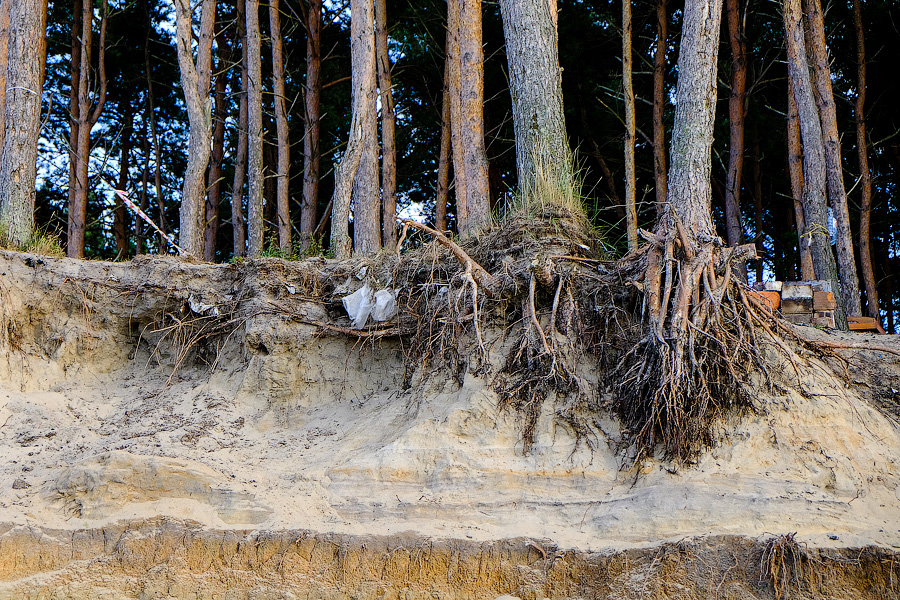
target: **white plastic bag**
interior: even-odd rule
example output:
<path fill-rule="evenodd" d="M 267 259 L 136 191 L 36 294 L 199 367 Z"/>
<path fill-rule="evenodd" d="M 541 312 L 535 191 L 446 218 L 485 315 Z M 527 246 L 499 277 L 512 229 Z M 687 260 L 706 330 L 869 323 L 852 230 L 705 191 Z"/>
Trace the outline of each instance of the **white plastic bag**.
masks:
<path fill-rule="evenodd" d="M 365 327 L 370 315 L 377 323 L 389 320 L 396 316 L 398 312 L 396 301 L 396 290 L 384 289 L 374 294 L 368 283 L 357 291 L 343 298 L 343 304 L 346 311 L 351 320 L 353 328 L 358 329 Z"/>
<path fill-rule="evenodd" d="M 364 286 L 353 293 L 343 298 L 342 302 L 347 313 L 351 320 L 353 328 L 360 329 L 364 327 L 374 307 L 374 301 L 371 287 L 367 283 Z"/>
<path fill-rule="evenodd" d="M 372 318 L 377 322 L 381 322 L 389 320 L 393 318 L 397 315 L 398 311 L 396 300 L 396 290 L 384 289 L 378 292 L 374 295 L 375 305 L 371 313 Z"/>

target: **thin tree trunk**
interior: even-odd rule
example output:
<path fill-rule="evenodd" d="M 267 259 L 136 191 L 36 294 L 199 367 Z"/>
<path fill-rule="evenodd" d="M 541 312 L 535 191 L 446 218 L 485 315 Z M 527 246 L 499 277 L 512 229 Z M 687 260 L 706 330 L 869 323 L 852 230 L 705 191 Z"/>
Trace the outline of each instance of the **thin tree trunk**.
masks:
<path fill-rule="evenodd" d="M 5 113 L 7 81 L 6 81 L 8 65 L 8 48 L 10 20 L 10 6 L 11 2 L 7 0 L 0 0 L 0 149 L 2 149 L 5 132 Z"/>
<path fill-rule="evenodd" d="M 245 255 L 246 250 L 246 243 L 245 224 L 243 216 L 243 189 L 246 172 L 248 145 L 248 99 L 247 94 L 248 84 L 248 54 L 246 41 L 245 7 L 243 0 L 237 0 L 236 4 L 237 20 L 237 35 L 242 51 L 240 75 L 240 94 L 238 114 L 238 139 L 235 153 L 233 182 L 232 186 L 231 201 L 233 236 L 233 256 L 237 257 Z M 233 80 L 232 88 L 238 88 L 238 83 Z"/>
<path fill-rule="evenodd" d="M 145 41 L 145 70 L 147 81 L 147 95 L 148 117 L 154 155 L 154 185 L 158 206 L 158 227 L 163 232 L 160 237 L 159 253 L 166 253 L 168 244 L 163 234 L 167 233 L 166 202 L 162 190 L 161 150 L 159 140 L 154 102 L 153 85 L 150 66 L 149 43 L 149 29 L 152 25 L 149 21 L 150 17 L 148 12 L 148 31 Z"/>
<path fill-rule="evenodd" d="M 24 244 L 31 238 L 33 229 L 38 135 L 40 128 L 40 112 L 45 63 L 47 6 L 46 0 L 17 0 L 10 4 L 10 19 L 6 71 L 6 96 L 3 145 L 0 149 L 0 221 L 6 230 L 7 241 L 16 246 Z"/>
<path fill-rule="evenodd" d="M 189 129 L 188 161 L 184 179 L 180 217 L 180 233 L 181 247 L 187 254 L 198 258 L 203 256 L 206 185 L 205 177 L 211 153 L 210 148 L 212 121 L 209 98 L 210 88 L 212 48 L 216 11 L 216 0 L 202 0 L 200 28 L 196 62 L 193 57 L 192 46 L 192 12 L 190 0 L 177 0 L 176 8 L 177 46 L 181 78 L 181 86 L 184 92 L 188 115 Z"/>
<path fill-rule="evenodd" d="M 488 173 L 488 164 L 484 142 L 484 60 L 482 42 L 482 17 L 481 0 L 459 0 L 460 12 L 459 29 L 460 85 L 460 111 L 465 189 L 466 221 L 459 223 L 460 235 L 469 235 L 477 233 L 490 225 L 490 193 Z"/>
<path fill-rule="evenodd" d="M 664 119 L 666 102 L 664 81 L 666 64 L 667 34 L 667 0 L 657 0 L 656 6 L 657 20 L 657 36 L 654 59 L 653 80 L 654 84 L 653 101 L 653 130 L 654 166 L 657 214 L 661 216 L 667 197 L 666 147 Z"/>
<path fill-rule="evenodd" d="M 291 236 L 291 222 L 289 206 L 290 158 L 290 144 L 285 89 L 283 46 L 283 39 L 281 31 L 279 0 L 269 0 L 269 12 L 273 67 L 273 83 L 277 140 L 277 219 L 280 250 L 285 253 L 290 253 L 292 249 Z"/>
<path fill-rule="evenodd" d="M 83 10 L 82 0 L 74 0 L 72 10 L 70 62 L 69 128 L 68 167 L 68 190 L 67 207 L 74 207 L 74 201 L 76 185 L 76 175 L 78 160 L 76 152 L 78 144 L 80 82 L 81 47 L 81 34 Z"/>
<path fill-rule="evenodd" d="M 390 61 L 388 47 L 386 0 L 375 0 L 375 37 L 378 87 L 380 91 L 381 107 L 382 161 L 382 242 L 385 247 L 395 248 L 397 244 L 396 205 L 397 187 L 397 156 L 395 136 L 395 110 L 392 90 Z"/>
<path fill-rule="evenodd" d="M 454 193 L 456 205 L 456 215 L 457 231 L 461 234 L 468 221 L 466 197 L 466 183 L 464 157 L 464 145 L 462 128 L 460 50 L 459 30 L 460 26 L 460 0 L 448 0 L 446 55 L 446 73 L 447 85 L 449 89 L 451 135 Z"/>
<path fill-rule="evenodd" d="M 317 219 L 320 156 L 319 151 L 320 121 L 320 100 L 322 87 L 321 74 L 321 35 L 322 5 L 321 0 L 310 0 L 307 15 L 307 42 L 305 94 L 305 115 L 306 129 L 304 139 L 304 159 L 303 204 L 301 208 L 301 221 L 300 228 L 302 248 L 307 249 L 312 241 Z"/>
<path fill-rule="evenodd" d="M 761 167 L 762 155 L 760 150 L 758 130 L 756 126 L 751 128 L 752 142 L 752 150 L 753 160 L 752 171 L 753 193 L 755 220 L 755 242 L 758 256 L 762 257 L 764 252 L 763 235 L 763 218 L 764 216 L 763 201 L 762 171 Z M 756 282 L 763 282 L 764 274 L 764 264 L 762 258 L 756 262 Z M 775 236 L 772 236 L 774 245 Z"/>
<path fill-rule="evenodd" d="M 872 185 L 868 159 L 865 119 L 866 81 L 866 62 L 865 43 L 861 4 L 860 0 L 854 0 L 853 8 L 857 47 L 857 95 L 855 107 L 856 139 L 860 176 L 861 195 L 859 245 L 863 280 L 866 292 L 866 307 L 868 316 L 879 318 L 880 314 L 877 289 L 872 261 L 871 238 L 871 217 Z"/>
<path fill-rule="evenodd" d="M 248 218 L 247 222 L 249 246 L 248 253 L 250 257 L 255 257 L 262 253 L 264 246 L 264 192 L 263 137 L 261 45 L 261 37 L 259 23 L 259 0 L 245 0 L 245 11 L 247 58 L 248 86 L 245 90 L 248 104 Z"/>
<path fill-rule="evenodd" d="M 145 118 L 143 119 L 142 138 L 143 163 L 141 181 L 141 193 L 139 202 L 139 206 L 146 214 L 148 203 L 149 168 L 150 156 L 150 147 L 148 126 L 149 104 L 145 104 Z M 145 253 L 145 226 L 142 219 L 136 217 L 135 222 L 136 255 L 140 255 Z"/>
<path fill-rule="evenodd" d="M 804 184 L 803 155 L 799 116 L 793 89 L 794 87 L 792 79 L 789 74 L 788 90 L 787 136 L 788 156 L 788 167 L 790 178 L 796 227 L 799 241 L 798 246 L 802 276 L 804 280 L 815 280 L 815 275 L 810 246 L 811 237 L 806 234 L 803 202 L 804 196 Z"/>
<path fill-rule="evenodd" d="M 711 210 L 711 154 L 717 90 L 716 72 L 722 0 L 686 2 L 683 20 L 682 37 L 678 60 L 679 72 L 676 91 L 676 106 L 670 154 L 671 164 L 669 175 L 667 203 L 672 210 L 666 213 L 676 215 L 697 241 L 708 242 L 717 238 Z M 661 228 L 667 232 L 673 225 L 669 218 L 661 221 Z"/>
<path fill-rule="evenodd" d="M 442 116 L 441 141 L 437 175 L 437 186 L 435 216 L 435 230 L 442 232 L 447 232 L 447 211 L 449 199 L 449 178 L 451 158 L 451 141 L 450 104 L 448 82 L 445 68 L 445 81 L 442 105 Z"/>
<path fill-rule="evenodd" d="M 574 185 L 574 172 L 565 128 L 556 24 L 556 0 L 500 0 L 509 69 L 510 87 L 513 100 L 513 115 L 519 187 L 524 190 L 534 189 L 539 177 L 550 185 L 565 190 L 572 190 Z"/>
<path fill-rule="evenodd" d="M 622 0 L 622 32 L 623 54 L 622 60 L 623 78 L 623 87 L 625 110 L 625 130 L 624 149 L 625 171 L 625 204 L 628 251 L 636 251 L 638 242 L 637 233 L 635 154 L 635 100 L 632 82 L 632 45 L 631 0 Z"/>
<path fill-rule="evenodd" d="M 105 103 L 107 83 L 105 66 L 106 42 L 106 34 L 108 19 L 108 7 L 107 0 L 102 1 L 98 58 L 96 104 L 91 94 L 92 48 L 93 26 L 93 4 L 89 2 L 83 3 L 80 61 L 79 71 L 78 122 L 78 131 L 75 150 L 75 187 L 68 213 L 67 256 L 74 258 L 84 258 L 85 234 L 89 188 L 90 139 L 91 129 L 98 121 Z"/>
<path fill-rule="evenodd" d="M 225 125 L 228 115 L 228 101 L 226 92 L 227 74 L 227 57 L 229 54 L 223 28 L 220 24 L 217 36 L 218 56 L 214 89 L 215 106 L 211 156 L 207 178 L 207 191 L 205 211 L 204 248 L 203 256 L 205 261 L 214 262 L 220 219 L 220 209 L 222 169 L 224 159 Z"/>
<path fill-rule="evenodd" d="M 134 109 L 131 102 L 131 98 L 126 98 L 122 130 L 120 141 L 120 170 L 116 188 L 124 191 L 128 191 L 129 173 L 133 135 L 133 127 Z M 114 214 L 113 230 L 117 251 L 117 260 L 127 255 L 130 249 L 129 236 L 129 213 L 124 203 L 117 199 Z"/>
<path fill-rule="evenodd" d="M 726 9 L 732 60 L 731 94 L 729 98 L 729 115 L 730 131 L 729 162 L 725 190 L 725 209 L 727 238 L 729 246 L 738 246 L 744 242 L 744 234 L 740 204 L 744 155 L 744 146 L 747 72 L 746 65 L 746 46 L 739 4 L 739 0 L 726 0 Z M 747 275 L 746 263 L 740 263 L 736 268 L 738 274 L 746 283 Z"/>
<path fill-rule="evenodd" d="M 802 236 L 808 237 L 816 279 L 829 281 L 837 298 L 841 295 L 838 286 L 837 270 L 831 250 L 826 218 L 826 180 L 825 154 L 819 115 L 813 95 L 804 42 L 800 0 L 784 0 L 784 14 L 789 73 L 798 112 L 803 148 L 804 193 L 803 198 L 805 229 Z M 846 330 L 846 316 L 842 309 L 843 303 L 839 301 L 835 316 L 837 326 Z"/>
<path fill-rule="evenodd" d="M 825 154 L 827 189 L 836 223 L 836 242 L 838 270 L 841 286 L 841 295 L 845 312 L 849 315 L 861 315 L 861 306 L 859 288 L 846 193 L 844 182 L 839 133 L 832 88 L 828 54 L 825 38 L 824 21 L 819 0 L 804 0 L 804 6 L 809 25 L 807 35 L 813 83 L 815 87 L 815 98 L 819 109 Z"/>
<path fill-rule="evenodd" d="M 352 197 L 354 208 L 354 233 L 357 244 L 357 253 L 372 253 L 380 244 L 379 211 L 365 210 L 371 207 L 373 194 L 377 201 L 377 156 L 372 156 L 377 134 L 377 124 L 375 120 L 376 92 L 376 74 L 374 40 L 374 22 L 373 7 L 365 0 L 351 0 L 351 62 L 352 84 L 352 116 L 349 141 L 340 165 L 336 168 L 332 215 L 331 244 L 337 258 L 346 258 L 350 256 L 351 246 L 348 230 L 349 211 Z"/>

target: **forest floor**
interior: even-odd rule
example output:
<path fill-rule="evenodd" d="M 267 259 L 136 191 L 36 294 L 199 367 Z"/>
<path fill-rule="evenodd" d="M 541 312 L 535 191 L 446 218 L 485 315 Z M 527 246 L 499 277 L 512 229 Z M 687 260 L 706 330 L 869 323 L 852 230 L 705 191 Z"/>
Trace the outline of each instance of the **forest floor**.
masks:
<path fill-rule="evenodd" d="M 522 598 L 900 598 L 900 355 L 900 337 L 804 329 L 804 336 L 879 346 L 881 350 L 840 350 L 847 363 L 799 351 L 797 368 L 768 345 L 769 376 L 794 382 L 774 388 L 756 380 L 753 410 L 731 415 L 715 424 L 713 445 L 688 464 L 651 457 L 629 466 L 626 432 L 606 406 L 598 360 L 585 354 L 573 363 L 579 379 L 593 392 L 590 429 L 580 431 L 566 415 L 564 397 L 533 406 L 531 440 L 524 442 L 522 409 L 502 403 L 496 383 L 518 341 L 514 325 L 493 315 L 481 319 L 482 352 L 472 329 L 459 341 L 456 372 L 412 362 L 409 337 L 352 333 L 338 298 L 374 278 L 388 286 L 379 263 L 259 260 L 233 265 L 194 264 L 173 258 L 143 256 L 127 263 L 87 262 L 0 251 L 0 598 L 495 598 L 505 593 Z"/>

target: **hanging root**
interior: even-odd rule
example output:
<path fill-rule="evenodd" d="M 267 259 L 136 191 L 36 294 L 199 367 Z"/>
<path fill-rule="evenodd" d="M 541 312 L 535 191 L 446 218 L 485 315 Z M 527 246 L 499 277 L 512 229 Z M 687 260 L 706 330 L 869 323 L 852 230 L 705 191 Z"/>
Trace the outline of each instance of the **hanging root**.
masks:
<path fill-rule="evenodd" d="M 793 589 L 800 595 L 805 585 L 812 589 L 816 573 L 813 563 L 818 563 L 795 538 L 795 533 L 774 536 L 766 544 L 762 554 L 760 573 L 772 587 L 777 600 L 791 597 Z"/>
<path fill-rule="evenodd" d="M 626 438 L 633 446 L 631 461 L 636 462 L 660 449 L 666 459 L 692 460 L 701 448 L 712 443 L 712 423 L 730 408 L 752 409 L 752 399 L 744 390 L 748 374 L 753 367 L 765 372 L 765 366 L 759 358 L 761 348 L 757 329 L 769 329 L 764 320 L 749 303 L 744 289 L 731 278 L 734 263 L 756 258 L 753 244 L 723 249 L 710 242 L 695 244 L 676 219 L 669 236 L 649 236 L 652 246 L 647 255 L 642 286 L 644 292 L 646 324 L 645 334 L 622 357 L 615 368 L 612 405 L 624 425 Z"/>

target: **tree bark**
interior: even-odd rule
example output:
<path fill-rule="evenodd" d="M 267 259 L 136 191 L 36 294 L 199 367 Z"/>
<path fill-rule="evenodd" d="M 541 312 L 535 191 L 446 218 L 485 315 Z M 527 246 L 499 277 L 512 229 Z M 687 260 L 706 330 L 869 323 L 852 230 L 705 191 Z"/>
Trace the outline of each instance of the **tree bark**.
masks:
<path fill-rule="evenodd" d="M 868 159 L 865 118 L 866 84 L 866 64 L 865 41 L 860 0 L 853 0 L 853 9 L 857 48 L 857 96 L 855 106 L 856 140 L 860 177 L 861 202 L 860 213 L 859 247 L 863 281 L 866 293 L 866 308 L 868 316 L 880 318 L 877 288 L 872 261 L 871 236 L 871 217 L 872 185 Z"/>
<path fill-rule="evenodd" d="M 365 90 L 354 87 L 354 94 L 362 94 L 364 102 L 361 107 L 366 117 L 362 124 L 362 148 L 359 164 L 354 178 L 351 198 L 354 228 L 354 251 L 359 254 L 374 255 L 381 247 L 381 198 L 379 182 L 377 103 L 377 77 L 375 45 L 374 0 L 355 0 L 351 5 L 351 9 L 353 21 L 359 21 L 361 33 L 359 37 L 352 36 L 351 44 L 356 41 L 356 50 L 351 49 L 353 63 L 360 60 L 360 67 L 365 69 L 363 81 L 366 86 Z"/>
<path fill-rule="evenodd" d="M 463 146 L 464 148 L 462 126 L 460 51 L 460 7 L 459 0 L 448 0 L 446 55 L 447 86 L 449 90 L 450 118 L 454 192 L 456 207 L 455 213 L 458 233 L 462 233 L 464 224 L 468 222 L 466 195 L 466 182 Z"/>
<path fill-rule="evenodd" d="M 788 149 L 788 168 L 790 176 L 795 221 L 798 237 L 798 246 L 802 276 L 804 280 L 815 280 L 815 275 L 810 246 L 810 237 L 806 235 L 803 200 L 804 196 L 804 187 L 803 154 L 799 116 L 793 89 L 794 89 L 793 81 L 789 74 L 788 81 L 787 143 Z"/>
<path fill-rule="evenodd" d="M 762 168 L 761 168 L 762 156 L 759 141 L 758 129 L 755 124 L 751 130 L 751 138 L 753 162 L 751 175 L 752 179 L 755 222 L 755 242 L 758 256 L 762 257 L 764 252 L 763 237 L 763 220 L 764 216 L 763 201 Z M 762 258 L 756 262 L 756 282 L 762 282 L 764 278 L 764 264 Z M 775 236 L 773 236 L 773 248 Z"/>
<path fill-rule="evenodd" d="M 449 199 L 449 176 L 452 150 L 451 145 L 450 100 L 446 69 L 445 70 L 445 80 L 442 105 L 442 118 L 440 150 L 437 174 L 437 183 L 435 217 L 435 229 L 443 233 L 447 232 L 447 211 Z"/>
<path fill-rule="evenodd" d="M 148 117 L 154 155 L 154 184 L 158 207 L 158 227 L 163 233 L 167 232 L 166 203 L 162 190 L 162 169 L 161 165 L 162 159 L 155 111 L 153 86 L 150 63 L 149 45 L 150 17 L 147 13 L 148 27 L 145 43 L 144 53 L 145 61 L 145 70 L 147 81 L 147 97 Z M 163 235 L 160 235 L 159 253 L 167 252 L 168 242 Z M 146 204 L 141 210 L 147 209 Z"/>
<path fill-rule="evenodd" d="M 0 149 L 2 149 L 5 135 L 5 112 L 6 100 L 8 57 L 8 48 L 10 20 L 10 0 L 0 0 Z"/>
<path fill-rule="evenodd" d="M 335 185 L 332 214 L 331 245 L 337 258 L 346 258 L 350 256 L 351 246 L 348 230 L 349 211 L 352 197 L 354 206 L 354 229 L 357 245 L 356 252 L 367 253 L 377 250 L 380 240 L 379 211 L 366 211 L 366 200 L 371 204 L 372 195 L 377 195 L 377 155 L 372 159 L 377 126 L 375 119 L 376 89 L 373 6 L 366 0 L 351 0 L 351 67 L 352 89 L 352 116 L 349 141 L 343 157 L 335 172 Z M 362 164 L 366 169 L 360 169 L 364 154 L 368 164 Z M 369 217 L 369 223 L 363 223 Z"/>
<path fill-rule="evenodd" d="M 664 81 L 666 64 L 667 34 L 667 0 L 657 0 L 656 6 L 657 20 L 657 36 L 654 59 L 653 80 L 654 85 L 653 98 L 653 131 L 654 167 L 657 215 L 661 215 L 665 205 L 667 193 L 666 148 L 664 118 L 666 102 Z"/>
<path fill-rule="evenodd" d="M 841 295 L 845 312 L 849 315 L 861 315 L 861 307 L 858 278 L 847 201 L 847 194 L 844 184 L 839 132 L 831 81 L 831 73 L 825 37 L 824 22 L 819 0 L 804 0 L 804 6 L 809 25 L 807 36 L 816 100 L 819 109 L 825 154 L 827 189 L 836 223 L 836 242 L 838 271 L 841 287 Z"/>
<path fill-rule="evenodd" d="M 104 107 L 106 96 L 107 82 L 105 65 L 108 7 L 107 0 L 102 1 L 97 77 L 95 82 L 97 86 L 96 99 L 92 98 L 91 89 L 93 22 L 93 2 L 82 3 L 79 76 L 78 85 L 78 122 L 75 152 L 75 165 L 74 188 L 68 210 L 67 256 L 74 258 L 84 258 L 85 235 L 89 189 L 90 137 L 92 127 L 97 123 Z"/>
<path fill-rule="evenodd" d="M 625 171 L 625 204 L 628 251 L 635 251 L 638 245 L 637 228 L 636 194 L 635 155 L 635 99 L 632 82 L 632 45 L 631 0 L 622 0 L 622 32 L 623 54 L 622 60 L 623 78 L 623 89 L 625 109 L 625 130 L 624 149 Z"/>
<path fill-rule="evenodd" d="M 395 110 L 392 91 L 391 74 L 391 66 L 388 49 L 386 0 L 375 0 L 375 37 L 377 72 L 377 81 L 380 92 L 381 106 L 382 162 L 382 242 L 385 247 L 393 248 L 397 246 L 396 202 L 397 196 L 397 154 L 395 136 Z"/>
<path fill-rule="evenodd" d="M 481 0 L 459 0 L 460 111 L 465 189 L 466 220 L 458 223 L 461 235 L 470 235 L 478 233 L 490 225 L 490 195 L 487 158 L 484 141 L 484 61 L 482 42 L 482 17 Z"/>
<path fill-rule="evenodd" d="M 784 0 L 784 14 L 789 75 L 797 108 L 803 148 L 803 163 L 804 185 L 803 201 L 805 229 L 801 237 L 808 237 L 812 261 L 817 279 L 830 281 L 836 297 L 841 297 L 841 291 L 838 287 L 837 270 L 831 250 L 826 218 L 826 178 L 825 155 L 819 113 L 815 104 L 804 42 L 800 0 Z M 836 322 L 840 328 L 846 329 L 846 316 L 842 309 L 843 304 L 840 300 L 835 314 Z"/>
<path fill-rule="evenodd" d="M 83 9 L 82 0 L 73 0 L 71 34 L 70 57 L 69 136 L 68 156 L 69 160 L 68 171 L 68 180 L 67 207 L 73 207 L 76 187 L 77 156 L 79 119 L 80 71 L 82 42 L 81 44 L 81 36 Z"/>
<path fill-rule="evenodd" d="M 667 202 L 670 208 L 666 215 L 676 215 L 695 240 L 707 242 L 717 239 L 711 211 L 711 154 L 717 90 L 716 70 L 722 4 L 722 0 L 689 0 L 685 5 L 678 63 L 679 71 L 676 90 L 676 106 L 670 154 L 671 164 L 669 173 Z M 662 231 L 668 231 L 673 225 L 670 217 L 661 221 Z"/>
<path fill-rule="evenodd" d="M 302 248 L 307 249 L 312 240 L 317 221 L 320 158 L 319 149 L 320 127 L 320 100 L 322 87 L 321 74 L 321 37 L 322 5 L 321 0 L 310 0 L 307 15 L 307 42 L 305 94 L 305 113 L 306 129 L 304 139 L 304 159 L 303 204 L 301 210 L 301 221 L 300 228 Z"/>
<path fill-rule="evenodd" d="M 122 129 L 120 139 L 120 170 L 116 188 L 127 192 L 129 183 L 129 174 L 132 144 L 134 109 L 131 103 L 131 97 L 125 99 Z M 122 201 L 117 198 L 113 216 L 114 218 L 113 228 L 118 260 L 124 257 L 130 252 L 129 233 L 129 211 Z"/>
<path fill-rule="evenodd" d="M 519 187 L 523 190 L 533 189 L 539 176 L 554 186 L 570 190 L 574 184 L 574 175 L 565 127 L 558 50 L 555 0 L 500 0 L 510 79 Z"/>
<path fill-rule="evenodd" d="M 729 98 L 729 113 L 730 133 L 729 160 L 725 190 L 725 209 L 727 238 L 729 246 L 736 246 L 744 243 L 744 233 L 740 203 L 744 157 L 744 146 L 747 72 L 746 63 L 746 46 L 740 8 L 738 0 L 726 0 L 726 9 L 732 60 L 731 94 Z M 746 282 L 747 276 L 746 263 L 741 263 L 736 269 L 739 276 Z"/>
<path fill-rule="evenodd" d="M 245 0 L 245 16 L 246 32 L 245 43 L 247 47 L 247 87 L 245 91 L 248 104 L 248 213 L 247 224 L 249 245 L 247 254 L 251 257 L 259 256 L 264 248 L 264 195 L 263 130 L 262 95 L 261 38 L 259 23 L 259 0 Z"/>
<path fill-rule="evenodd" d="M 149 102 L 145 107 L 142 131 L 142 149 L 143 159 L 141 181 L 141 189 L 139 203 L 139 207 L 146 213 L 148 205 L 149 164 L 151 151 L 150 146 L 148 125 L 150 110 L 149 112 Z M 135 218 L 135 233 L 136 255 L 140 255 L 145 253 L 146 249 L 145 228 L 144 221 L 139 218 Z"/>
<path fill-rule="evenodd" d="M 211 63 L 217 0 L 201 0 L 201 18 L 196 63 L 192 51 L 192 15 L 191 0 L 176 0 L 176 37 L 182 88 L 185 96 L 189 125 L 188 161 L 184 179 L 180 215 L 180 244 L 186 254 L 199 258 L 203 257 L 206 186 L 206 172 L 211 153 L 210 147 L 212 123 L 210 94 Z"/>
<path fill-rule="evenodd" d="M 226 88 L 228 73 L 227 58 L 229 54 L 223 26 L 219 25 L 219 30 L 216 35 L 218 55 L 214 89 L 214 96 L 215 102 L 211 157 L 207 177 L 207 189 L 205 215 L 204 246 L 203 259 L 210 262 L 215 261 L 216 245 L 220 219 L 220 211 L 222 168 L 224 159 L 225 125 L 228 115 L 228 103 Z"/>
<path fill-rule="evenodd" d="M 249 85 L 248 78 L 248 54 L 246 38 L 245 6 L 243 0 L 237 0 L 236 4 L 237 20 L 237 38 L 236 43 L 240 43 L 241 48 L 240 89 L 238 113 L 238 138 L 235 152 L 234 169 L 231 197 L 231 204 L 233 235 L 233 257 L 245 256 L 246 248 L 245 222 L 243 216 L 243 189 L 246 171 L 248 148 L 248 103 L 247 90 Z M 238 82 L 233 80 L 232 88 L 238 88 Z"/>
<path fill-rule="evenodd" d="M 289 254 L 292 250 L 291 233 L 291 222 L 289 206 L 290 156 L 290 144 L 285 89 L 284 65 L 279 0 L 269 0 L 269 11 L 273 66 L 273 83 L 277 140 L 277 217 L 279 245 L 282 252 Z"/>
<path fill-rule="evenodd" d="M 37 150 L 40 127 L 40 112 L 45 63 L 47 4 L 46 0 L 16 0 L 9 5 L 10 14 L 6 71 L 6 94 L 3 147 L 0 151 L 0 223 L 5 228 L 7 241 L 16 247 L 28 242 L 33 233 Z"/>

